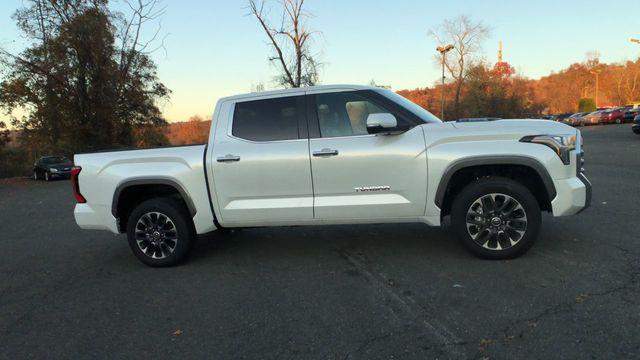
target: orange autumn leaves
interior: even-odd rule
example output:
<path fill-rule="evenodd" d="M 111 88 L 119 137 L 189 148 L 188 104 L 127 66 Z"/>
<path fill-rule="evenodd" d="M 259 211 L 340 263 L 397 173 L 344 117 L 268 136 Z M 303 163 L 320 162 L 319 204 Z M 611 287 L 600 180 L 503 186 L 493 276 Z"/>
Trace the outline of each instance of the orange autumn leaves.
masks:
<path fill-rule="evenodd" d="M 172 145 L 180 145 L 203 144 L 207 142 L 209 133 L 209 129 L 211 124 L 211 120 L 205 120 L 201 117 L 197 115 L 190 117 L 186 122 L 179 122 L 169 123 L 166 129 L 165 134 Z"/>

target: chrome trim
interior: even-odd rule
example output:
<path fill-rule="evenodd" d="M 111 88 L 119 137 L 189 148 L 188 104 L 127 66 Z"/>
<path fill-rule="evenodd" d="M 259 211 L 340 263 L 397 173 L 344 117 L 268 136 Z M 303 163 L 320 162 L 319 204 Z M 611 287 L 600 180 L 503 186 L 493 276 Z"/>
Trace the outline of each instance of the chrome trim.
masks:
<path fill-rule="evenodd" d="M 218 162 L 236 162 L 240 161 L 240 156 L 229 154 L 226 155 L 222 157 L 217 157 L 216 160 Z"/>
<path fill-rule="evenodd" d="M 335 156 L 339 154 L 338 150 L 326 148 L 322 148 L 324 149 L 317 151 L 313 151 L 312 155 L 316 157 L 325 156 Z"/>

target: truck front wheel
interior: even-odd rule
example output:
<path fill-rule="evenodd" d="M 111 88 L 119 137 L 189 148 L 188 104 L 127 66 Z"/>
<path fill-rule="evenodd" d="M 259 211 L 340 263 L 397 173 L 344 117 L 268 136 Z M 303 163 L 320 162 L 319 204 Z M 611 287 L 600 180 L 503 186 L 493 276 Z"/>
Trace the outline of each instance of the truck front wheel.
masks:
<path fill-rule="evenodd" d="M 133 252 L 138 259 L 147 265 L 155 267 L 173 266 L 186 260 L 191 249 L 196 234 L 187 209 L 181 202 L 170 198 L 157 198 L 145 201 L 136 207 L 129 217 L 127 225 L 127 234 L 128 242 Z"/>
<path fill-rule="evenodd" d="M 540 209 L 536 199 L 528 189 L 521 184 L 508 178 L 492 177 L 478 180 L 464 187 L 454 200 L 451 210 L 451 225 L 464 245 L 472 252 L 480 257 L 490 259 L 505 259 L 514 258 L 523 254 L 532 246 L 537 237 L 541 222 Z"/>

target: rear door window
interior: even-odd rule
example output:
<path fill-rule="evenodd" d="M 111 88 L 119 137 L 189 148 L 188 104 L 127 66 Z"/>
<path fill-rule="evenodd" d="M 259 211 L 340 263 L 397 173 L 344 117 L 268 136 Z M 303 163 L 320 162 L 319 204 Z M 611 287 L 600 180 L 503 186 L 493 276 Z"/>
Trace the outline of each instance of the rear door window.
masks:
<path fill-rule="evenodd" d="M 296 96 L 241 102 L 236 103 L 233 119 L 232 130 L 233 136 L 243 139 L 255 141 L 275 141 L 299 139 L 298 124 L 301 113 L 298 104 L 302 97 Z"/>

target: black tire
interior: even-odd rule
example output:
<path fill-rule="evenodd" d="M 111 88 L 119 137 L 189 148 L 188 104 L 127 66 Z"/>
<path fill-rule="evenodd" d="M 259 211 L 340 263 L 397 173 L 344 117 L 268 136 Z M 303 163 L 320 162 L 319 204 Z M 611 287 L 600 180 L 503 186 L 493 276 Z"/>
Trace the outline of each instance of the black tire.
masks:
<path fill-rule="evenodd" d="M 487 259 L 509 259 L 517 257 L 525 253 L 536 241 L 541 223 L 541 215 L 538 202 L 529 190 L 521 184 L 511 179 L 499 177 L 491 177 L 478 180 L 468 185 L 457 194 L 452 205 L 451 214 L 451 223 L 454 230 L 465 247 L 477 256 Z M 472 212 L 472 206 L 478 206 L 478 201 L 483 204 L 481 199 L 492 194 L 501 194 L 493 198 L 495 207 L 508 203 L 506 210 L 510 210 L 511 205 L 516 204 L 508 216 L 505 211 L 488 211 L 482 215 L 482 225 L 468 225 L 467 220 L 468 213 Z M 497 217 L 501 219 L 497 228 L 493 220 Z M 479 217 L 470 216 L 470 221 L 478 221 Z M 490 240 L 483 244 L 485 236 L 490 236 Z M 471 232 L 475 232 L 476 240 L 472 237 Z M 525 215 L 524 219 L 520 216 L 522 211 Z M 509 245 L 502 248 L 499 244 Z M 522 220 L 524 220 L 524 231 L 522 225 Z M 522 233 L 515 230 L 523 230 Z"/>
<path fill-rule="evenodd" d="M 169 198 L 155 198 L 143 202 L 134 209 L 129 217 L 127 225 L 127 236 L 128 242 L 135 256 L 142 262 L 149 266 L 158 267 L 174 266 L 183 262 L 187 259 L 195 238 L 195 230 L 187 208 L 180 201 Z M 145 221 L 153 220 L 153 214 L 160 214 L 165 216 L 168 220 L 162 225 L 161 215 L 156 215 L 157 222 L 155 231 L 152 226 L 148 226 L 151 230 L 136 229 L 140 220 L 143 228 Z M 148 240 L 155 236 L 155 241 Z M 171 245 L 175 246 L 172 250 Z"/>

